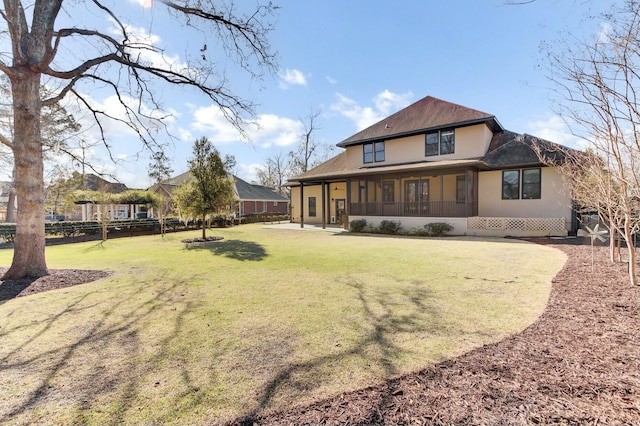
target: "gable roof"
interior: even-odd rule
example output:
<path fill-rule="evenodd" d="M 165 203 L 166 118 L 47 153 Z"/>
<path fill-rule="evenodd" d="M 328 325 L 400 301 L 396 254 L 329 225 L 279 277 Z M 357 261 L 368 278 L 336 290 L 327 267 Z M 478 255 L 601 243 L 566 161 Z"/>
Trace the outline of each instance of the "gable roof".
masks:
<path fill-rule="evenodd" d="M 83 179 L 80 179 L 74 189 L 79 190 L 84 189 L 94 191 L 103 191 L 111 193 L 120 193 L 128 190 L 128 188 L 125 184 L 118 182 L 111 182 L 101 177 L 91 173 L 85 174 Z M 74 172 L 74 177 L 81 177 L 80 173 Z"/>
<path fill-rule="evenodd" d="M 272 189 L 261 185 L 251 184 L 235 176 L 234 175 L 236 191 L 240 200 L 270 201 L 283 202 L 288 202 L 289 199 L 279 194 Z"/>
<path fill-rule="evenodd" d="M 234 190 L 240 201 L 248 200 L 255 201 L 269 201 L 288 202 L 289 199 L 279 194 L 272 189 L 267 187 L 255 184 L 251 184 L 234 175 L 231 175 L 235 181 Z M 181 174 L 163 181 L 149 188 L 157 193 L 161 189 L 169 195 L 171 195 L 174 189 L 187 182 L 191 179 L 191 173 L 188 171 Z"/>
<path fill-rule="evenodd" d="M 408 136 L 415 134 L 423 133 L 427 130 L 434 130 L 452 127 L 461 127 L 485 122 L 493 132 L 504 130 L 494 115 L 428 96 L 361 131 L 337 144 L 340 148 L 371 141 Z"/>

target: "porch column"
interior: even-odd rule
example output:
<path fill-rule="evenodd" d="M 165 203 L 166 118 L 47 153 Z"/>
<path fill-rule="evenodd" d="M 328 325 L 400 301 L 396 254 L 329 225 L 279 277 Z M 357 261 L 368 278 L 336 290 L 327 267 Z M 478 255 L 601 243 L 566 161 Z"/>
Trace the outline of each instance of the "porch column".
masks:
<path fill-rule="evenodd" d="M 327 182 L 323 181 L 321 183 L 322 187 L 321 192 L 321 196 L 322 202 L 321 200 L 322 216 L 322 229 L 326 229 L 326 198 L 325 194 L 326 190 L 326 183 Z"/>
<path fill-rule="evenodd" d="M 468 209 L 469 197 L 469 180 L 470 182 L 469 175 L 470 171 L 467 169 L 464 176 L 465 178 L 465 189 L 464 206 L 464 210 L 465 218 L 469 217 Z"/>
<path fill-rule="evenodd" d="M 303 194 L 304 190 L 304 186 L 303 182 L 300 182 L 300 227 L 303 228 L 304 226 L 304 201 L 303 203 L 304 198 Z"/>
<path fill-rule="evenodd" d="M 440 171 L 440 206 L 439 217 L 444 217 L 444 173 Z"/>

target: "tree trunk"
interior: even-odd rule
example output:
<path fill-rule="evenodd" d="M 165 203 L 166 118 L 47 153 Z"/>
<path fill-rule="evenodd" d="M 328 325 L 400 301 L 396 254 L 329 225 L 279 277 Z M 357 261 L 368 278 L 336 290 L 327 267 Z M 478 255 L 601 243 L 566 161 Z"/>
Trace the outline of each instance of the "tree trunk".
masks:
<path fill-rule="evenodd" d="M 610 262 L 614 263 L 616 260 L 615 261 L 616 255 L 615 257 L 616 249 L 616 230 L 614 226 L 613 225 L 613 221 L 610 221 L 609 226 L 609 246 Z"/>
<path fill-rule="evenodd" d="M 202 219 L 202 238 L 205 239 L 206 239 L 206 227 L 205 223 L 206 215 L 203 214 Z"/>
<path fill-rule="evenodd" d="M 628 256 L 628 269 L 629 277 L 631 285 L 638 285 L 637 266 L 637 258 L 634 244 L 633 239 L 633 234 L 631 231 L 631 218 L 627 217 L 626 216 L 624 226 L 624 238 L 627 246 Z"/>
<path fill-rule="evenodd" d="M 48 274 L 45 258 L 45 243 L 44 220 L 45 196 L 43 174 L 43 156 L 40 123 L 41 101 L 39 95 L 40 75 L 27 70 L 12 79 L 12 87 L 14 111 L 14 142 L 13 151 L 15 167 L 15 189 L 19 203 L 17 213 L 16 232 L 12 265 L 2 279 L 16 279 L 30 277 L 40 277 Z"/>
<path fill-rule="evenodd" d="M 15 216 L 14 212 L 16 204 L 15 181 L 11 183 L 9 190 L 8 195 L 7 209 L 6 222 L 11 223 L 15 222 Z"/>

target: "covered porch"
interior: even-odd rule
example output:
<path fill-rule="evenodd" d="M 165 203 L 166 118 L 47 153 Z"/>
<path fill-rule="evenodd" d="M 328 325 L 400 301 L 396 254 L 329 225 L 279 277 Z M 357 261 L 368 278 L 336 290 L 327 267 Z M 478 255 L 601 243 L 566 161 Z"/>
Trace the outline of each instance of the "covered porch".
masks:
<path fill-rule="evenodd" d="M 465 218 L 478 215 L 478 171 L 474 167 L 450 169 L 406 171 L 397 173 L 376 173 L 372 169 L 368 175 L 348 176 L 341 179 L 310 181 L 301 181 L 299 187 L 299 212 L 292 211 L 292 220 L 299 220 L 302 227 L 306 221 L 312 223 L 319 223 L 324 227 L 328 224 L 341 223 L 346 226 L 351 217 L 373 216 L 378 217 L 413 218 Z M 346 223 L 342 222 L 346 215 Z"/>

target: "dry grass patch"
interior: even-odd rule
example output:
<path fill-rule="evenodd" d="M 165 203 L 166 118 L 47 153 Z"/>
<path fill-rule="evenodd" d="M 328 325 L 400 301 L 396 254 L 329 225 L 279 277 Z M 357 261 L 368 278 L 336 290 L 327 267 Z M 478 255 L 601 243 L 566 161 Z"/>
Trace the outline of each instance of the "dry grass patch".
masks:
<path fill-rule="evenodd" d="M 550 281 L 566 259 L 558 250 L 511 240 L 388 238 L 262 229 L 258 224 L 217 231 L 225 240 L 201 244 L 180 243 L 188 234 L 112 240 L 101 245 L 91 242 L 46 248 L 50 268 L 89 268 L 113 270 L 112 276 L 93 283 L 6 301 L 0 305 L 0 377 L 4 397 L 0 403 L 0 420 L 9 423 L 201 423 L 221 421 L 305 402 L 365 386 L 446 359 L 526 328 L 543 311 L 550 289 Z M 0 250 L 0 265 L 9 265 L 12 253 Z"/>

